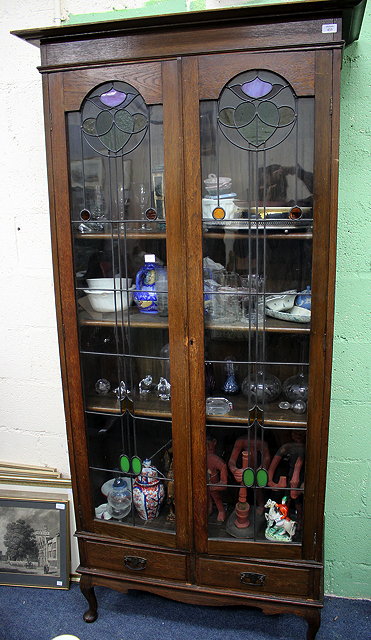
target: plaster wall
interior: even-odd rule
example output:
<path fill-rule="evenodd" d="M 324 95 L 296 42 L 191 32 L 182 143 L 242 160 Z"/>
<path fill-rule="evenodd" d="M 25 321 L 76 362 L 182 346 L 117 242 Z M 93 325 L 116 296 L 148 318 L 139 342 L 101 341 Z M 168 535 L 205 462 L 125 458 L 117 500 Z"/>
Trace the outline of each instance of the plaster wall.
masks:
<path fill-rule="evenodd" d="M 135 0 L 111 3 L 107 0 L 39 0 L 31 4 L 26 1 L 0 0 L 0 46 L 2 62 L 0 92 L 2 158 L 2 186 L 0 192 L 1 229 L 2 235 L 0 341 L 0 459 L 13 462 L 55 466 L 68 478 L 69 471 L 60 375 L 53 291 L 42 108 L 41 76 L 35 71 L 39 61 L 39 50 L 9 35 L 9 30 L 57 24 L 61 19 L 76 22 L 127 16 L 139 10 L 146 15 L 151 14 L 248 4 L 240 1 L 184 0 Z M 367 553 L 367 518 L 371 513 L 370 462 L 368 435 L 369 415 L 369 327 L 367 312 L 366 291 L 370 289 L 369 254 L 370 226 L 366 214 L 370 204 L 369 146 L 370 136 L 370 88 L 366 81 L 370 66 L 371 19 L 369 14 L 365 17 L 360 40 L 346 49 L 342 77 L 339 225 L 338 232 L 337 288 L 325 539 L 325 592 L 352 597 L 370 597 L 370 568 Z"/>

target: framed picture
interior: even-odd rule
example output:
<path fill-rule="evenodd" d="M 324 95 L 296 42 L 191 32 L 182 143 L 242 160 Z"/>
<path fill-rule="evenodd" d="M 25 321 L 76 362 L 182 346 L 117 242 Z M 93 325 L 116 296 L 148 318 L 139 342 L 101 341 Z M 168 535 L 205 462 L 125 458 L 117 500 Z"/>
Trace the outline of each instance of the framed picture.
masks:
<path fill-rule="evenodd" d="M 18 492 L 0 492 L 0 585 L 24 586 L 63 589 L 69 589 L 70 568 L 69 531 L 69 503 L 67 499 L 46 494 L 36 494 L 32 496 L 26 493 Z"/>

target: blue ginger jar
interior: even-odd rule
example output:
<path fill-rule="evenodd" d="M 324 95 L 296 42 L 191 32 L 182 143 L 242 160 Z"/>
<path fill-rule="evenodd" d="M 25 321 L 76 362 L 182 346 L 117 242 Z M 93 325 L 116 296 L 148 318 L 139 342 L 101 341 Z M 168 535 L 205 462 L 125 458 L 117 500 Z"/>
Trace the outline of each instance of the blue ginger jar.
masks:
<path fill-rule="evenodd" d="M 306 309 L 309 311 L 311 310 L 311 287 L 308 285 L 305 290 L 301 292 L 296 296 L 294 304 L 299 307 Z"/>
<path fill-rule="evenodd" d="M 158 300 L 156 290 L 156 281 L 160 275 L 162 278 L 164 273 L 166 278 L 166 269 L 155 262 L 156 257 L 152 254 L 147 254 L 145 257 L 145 265 L 136 273 L 135 290 L 133 293 L 133 298 L 141 313 L 158 314 Z"/>

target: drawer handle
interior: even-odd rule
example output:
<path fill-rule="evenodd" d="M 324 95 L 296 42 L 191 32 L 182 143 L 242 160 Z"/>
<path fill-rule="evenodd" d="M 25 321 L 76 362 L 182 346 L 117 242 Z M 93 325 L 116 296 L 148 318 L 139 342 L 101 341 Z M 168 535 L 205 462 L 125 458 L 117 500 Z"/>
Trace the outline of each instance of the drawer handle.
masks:
<path fill-rule="evenodd" d="M 263 586 L 265 582 L 266 575 L 252 572 L 243 572 L 240 574 L 240 578 L 241 582 L 250 586 Z"/>
<path fill-rule="evenodd" d="M 136 571 L 144 570 L 146 566 L 147 561 L 145 558 L 134 556 L 125 556 L 124 559 L 124 564 L 128 569 Z"/>

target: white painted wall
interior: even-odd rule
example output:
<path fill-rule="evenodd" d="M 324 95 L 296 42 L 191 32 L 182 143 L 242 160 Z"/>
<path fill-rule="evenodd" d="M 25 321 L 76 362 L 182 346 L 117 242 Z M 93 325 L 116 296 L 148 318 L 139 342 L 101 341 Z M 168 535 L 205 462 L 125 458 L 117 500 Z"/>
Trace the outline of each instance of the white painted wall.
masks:
<path fill-rule="evenodd" d="M 9 30 L 40 26 L 52 26 L 60 8 L 55 0 L 37 0 L 32 3 L 26 1 L 0 0 L 0 18 L 1 80 L 0 84 L 1 136 L 1 185 L 0 189 L 1 241 L 2 251 L 0 277 L 1 304 L 0 323 L 0 460 L 57 467 L 65 477 L 69 477 L 69 470 L 57 340 L 49 224 L 41 81 L 41 77 L 36 68 L 40 61 L 39 50 L 9 34 Z"/>

